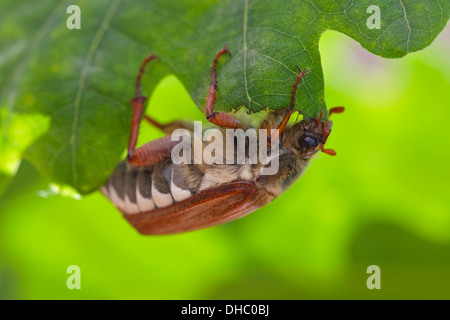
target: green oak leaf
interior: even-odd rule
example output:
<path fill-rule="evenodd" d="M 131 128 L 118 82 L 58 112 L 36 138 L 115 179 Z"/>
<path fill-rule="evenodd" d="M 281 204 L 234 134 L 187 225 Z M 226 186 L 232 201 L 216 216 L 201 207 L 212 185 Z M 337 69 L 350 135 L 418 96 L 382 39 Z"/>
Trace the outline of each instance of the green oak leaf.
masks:
<path fill-rule="evenodd" d="M 165 75 L 174 74 L 179 78 L 199 108 L 203 110 L 210 79 L 210 67 L 216 53 L 226 44 L 233 56 L 222 58 L 218 70 L 219 85 L 216 110 L 231 111 L 243 105 L 254 113 L 266 107 L 274 109 L 286 108 L 289 104 L 292 85 L 297 75 L 296 65 L 309 72 L 303 79 L 297 92 L 296 109 L 308 117 L 318 116 L 320 110 L 326 111 L 323 76 L 319 51 L 320 35 L 327 30 L 337 30 L 356 40 L 370 52 L 388 58 L 396 58 L 427 47 L 446 25 L 450 14 L 449 0 L 348 0 L 342 1 L 320 0 L 200 0 L 194 1 L 172 0 L 126 0 L 64 1 L 59 0 L 23 1 L 1 0 L 0 5 L 0 180 L 0 186 L 5 185 L 5 177 L 12 176 L 23 154 L 50 180 L 58 184 L 72 186 L 81 193 L 91 192 L 102 184 L 117 164 L 127 143 L 131 114 L 130 100 L 133 96 L 134 80 L 141 61 L 150 52 L 162 57 L 150 66 L 144 81 L 144 92 L 150 95 L 155 86 Z M 66 21 L 70 15 L 65 10 L 74 3 L 81 8 L 81 30 L 68 30 Z M 380 28 L 368 28 L 368 20 L 373 13 L 368 8 L 374 5 L 380 8 Z"/>

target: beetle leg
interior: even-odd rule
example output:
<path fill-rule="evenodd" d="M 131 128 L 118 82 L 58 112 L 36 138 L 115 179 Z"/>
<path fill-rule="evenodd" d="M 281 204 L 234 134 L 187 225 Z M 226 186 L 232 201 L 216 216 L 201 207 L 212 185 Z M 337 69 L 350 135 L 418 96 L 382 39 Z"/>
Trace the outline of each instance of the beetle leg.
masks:
<path fill-rule="evenodd" d="M 214 60 L 211 72 L 211 76 L 212 80 L 210 84 L 206 107 L 206 118 L 208 121 L 221 127 L 230 128 L 240 128 L 241 126 L 240 121 L 231 114 L 222 112 L 215 112 L 213 111 L 215 103 L 217 90 L 216 67 L 219 59 L 222 55 L 226 53 L 230 54 L 225 45 L 224 48 L 218 52 Z"/>
<path fill-rule="evenodd" d="M 295 103 L 296 99 L 296 92 L 298 85 L 302 78 L 308 71 L 301 71 L 301 69 L 297 66 L 296 66 L 299 71 L 299 73 L 295 82 L 293 86 L 291 98 L 291 103 L 289 108 L 287 109 L 283 119 L 278 126 L 278 136 L 272 137 L 268 134 L 268 142 L 270 142 L 270 139 L 274 140 L 279 137 L 285 128 L 294 110 Z"/>
<path fill-rule="evenodd" d="M 297 66 L 296 66 L 299 71 L 299 73 L 295 82 L 293 86 L 291 98 L 291 102 L 290 106 L 287 110 L 285 115 L 282 121 L 278 127 L 279 133 L 280 134 L 281 134 L 286 126 L 287 123 L 294 110 L 295 103 L 296 99 L 296 91 L 299 83 L 302 78 L 308 71 L 301 71 L 301 69 Z"/>
<path fill-rule="evenodd" d="M 184 121 L 179 120 L 170 122 L 165 124 L 162 124 L 149 116 L 145 115 L 144 118 L 145 120 L 163 132 L 167 134 L 171 134 L 174 130 L 179 129 L 186 129 L 192 131 L 193 131 L 193 126 L 190 122 Z"/>
<path fill-rule="evenodd" d="M 154 140 L 147 143 L 138 148 L 133 150 L 132 156 L 127 156 L 127 162 L 133 166 L 148 166 L 153 165 L 171 157 L 171 153 L 174 146 L 181 142 L 178 140 L 172 142 L 170 135 Z"/>
<path fill-rule="evenodd" d="M 131 101 L 133 109 L 133 114 L 132 118 L 130 136 L 129 138 L 127 160 L 129 161 L 132 160 L 136 150 L 135 148 L 136 146 L 140 123 L 141 121 L 144 108 L 147 97 L 143 96 L 141 92 L 141 79 L 144 72 L 145 67 L 150 60 L 158 59 L 158 57 L 154 55 L 149 55 L 143 62 L 139 70 L 138 74 L 136 78 L 135 87 L 135 97 Z"/>

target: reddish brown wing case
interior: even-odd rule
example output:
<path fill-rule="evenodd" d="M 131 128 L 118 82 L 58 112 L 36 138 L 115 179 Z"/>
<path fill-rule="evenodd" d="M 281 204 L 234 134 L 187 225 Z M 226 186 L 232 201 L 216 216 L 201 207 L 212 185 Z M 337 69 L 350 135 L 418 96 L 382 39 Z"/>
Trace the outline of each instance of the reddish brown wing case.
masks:
<path fill-rule="evenodd" d="M 155 209 L 148 212 L 144 212 L 137 214 L 124 214 L 124 216 L 140 233 L 149 235 L 154 234 L 170 234 L 177 233 L 199 229 L 216 225 L 231 221 L 250 213 L 271 201 L 274 197 L 261 190 L 252 182 L 233 182 L 218 187 L 205 190 L 185 200 L 173 204 L 167 207 Z"/>

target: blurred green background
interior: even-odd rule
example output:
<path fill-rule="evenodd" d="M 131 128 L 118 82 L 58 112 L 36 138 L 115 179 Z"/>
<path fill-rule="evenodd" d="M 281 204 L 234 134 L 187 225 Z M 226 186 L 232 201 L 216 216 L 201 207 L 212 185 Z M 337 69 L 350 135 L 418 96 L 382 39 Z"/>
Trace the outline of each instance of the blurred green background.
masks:
<path fill-rule="evenodd" d="M 320 45 L 328 106 L 345 105 L 346 113 L 333 116 L 334 128 L 326 146 L 338 151 L 336 158 L 322 154 L 313 160 L 306 172 L 288 191 L 271 204 L 242 219 L 217 227 L 173 236 L 143 236 L 138 234 L 99 192 L 79 199 L 61 196 L 27 162 L 23 162 L 15 179 L 0 199 L 0 299 L 350 299 L 450 299 L 450 148 L 448 126 L 450 115 L 450 30 L 448 26 L 429 48 L 397 60 L 383 59 L 366 52 L 356 42 L 341 34 L 329 31 L 323 35 Z M 147 112 L 163 122 L 178 118 L 204 119 L 175 77 L 169 76 L 160 83 L 152 96 Z M 376 264 L 381 268 L 381 290 L 370 290 L 366 288 L 367 266 Z M 81 290 L 70 290 L 66 288 L 67 267 L 74 264 L 81 268 Z M 161 135 L 144 125 L 141 143 Z"/>

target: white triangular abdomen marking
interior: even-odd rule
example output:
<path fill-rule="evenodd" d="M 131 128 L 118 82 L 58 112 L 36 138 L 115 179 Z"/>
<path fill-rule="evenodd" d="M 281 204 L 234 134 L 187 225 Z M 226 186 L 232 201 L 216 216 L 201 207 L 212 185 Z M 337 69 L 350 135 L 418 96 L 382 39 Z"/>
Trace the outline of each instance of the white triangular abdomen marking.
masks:
<path fill-rule="evenodd" d="M 135 203 L 131 202 L 128 196 L 129 195 L 125 195 L 125 203 L 124 208 L 125 206 L 125 212 L 129 214 L 135 214 L 140 213 L 140 211 L 138 205 Z"/>
<path fill-rule="evenodd" d="M 153 178 L 152 185 L 152 196 L 153 200 L 157 207 L 165 207 L 173 203 L 173 201 L 172 197 L 170 193 L 166 194 L 162 193 L 158 190 L 156 189 L 154 180 Z"/>
<path fill-rule="evenodd" d="M 110 199 L 113 203 L 119 210 L 124 211 L 125 205 L 124 201 L 119 197 L 114 187 L 111 186 L 107 189 L 109 189 L 109 197 Z"/>
<path fill-rule="evenodd" d="M 150 198 L 144 198 L 138 190 L 136 193 L 137 204 L 139 207 L 141 212 L 151 211 L 152 210 L 156 208 L 154 201 Z"/>
<path fill-rule="evenodd" d="M 180 188 L 174 184 L 173 180 L 171 183 L 171 192 L 174 200 L 177 201 L 181 201 L 186 199 L 192 196 L 191 192 L 188 190 Z"/>

